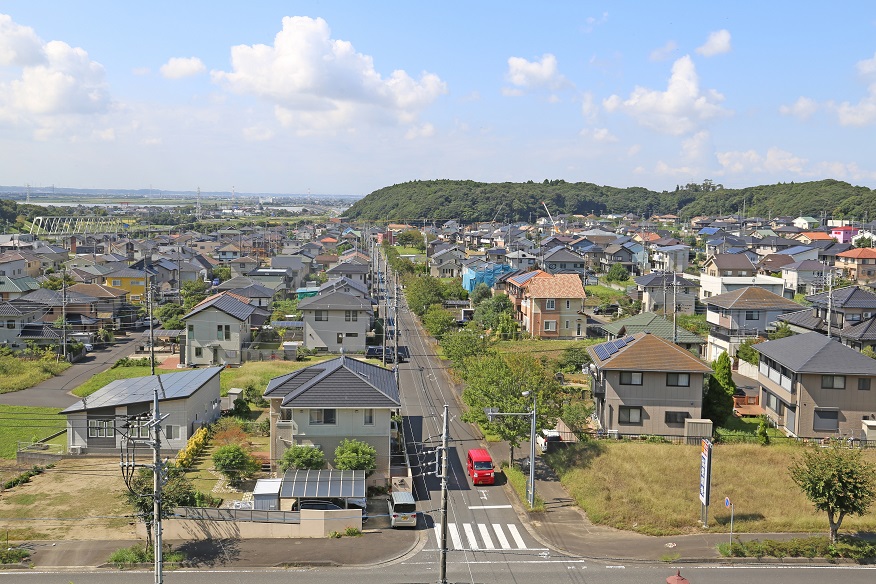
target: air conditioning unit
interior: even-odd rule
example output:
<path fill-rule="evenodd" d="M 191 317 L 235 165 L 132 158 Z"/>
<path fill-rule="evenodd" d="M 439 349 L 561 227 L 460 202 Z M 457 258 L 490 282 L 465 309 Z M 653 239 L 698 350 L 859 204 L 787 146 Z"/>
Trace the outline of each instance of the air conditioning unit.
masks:
<path fill-rule="evenodd" d="M 74 446 L 70 446 L 68 450 L 70 455 L 82 455 L 84 450 L 84 447 L 80 445 L 76 445 Z"/>

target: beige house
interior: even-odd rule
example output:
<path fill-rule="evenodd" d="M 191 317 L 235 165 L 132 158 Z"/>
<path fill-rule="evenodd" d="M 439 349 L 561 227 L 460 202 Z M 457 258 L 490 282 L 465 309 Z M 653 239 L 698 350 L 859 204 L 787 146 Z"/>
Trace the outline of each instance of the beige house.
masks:
<path fill-rule="evenodd" d="M 758 378 L 760 385 L 760 403 L 768 417 L 789 435 L 804 437 L 860 437 L 863 421 L 876 420 L 876 361 L 820 333 L 811 332 L 752 345 L 760 355 Z"/>
<path fill-rule="evenodd" d="M 333 460 L 335 448 L 346 438 L 364 441 L 374 447 L 377 453 L 376 468 L 368 480 L 369 484 L 385 485 L 389 478 L 391 443 L 391 418 L 400 408 L 399 389 L 390 370 L 345 356 L 341 356 L 273 379 L 269 382 L 264 394 L 270 403 L 270 457 L 275 463 L 291 445 L 304 445 L 322 449 L 329 466 Z"/>
<path fill-rule="evenodd" d="M 645 333 L 637 333 L 626 337 L 587 347 L 592 363 L 590 367 L 591 383 L 597 414 L 601 429 L 611 434 L 626 435 L 662 435 L 683 436 L 685 432 L 685 420 L 701 418 L 702 398 L 706 376 L 712 373 L 712 369 L 686 350 L 656 335 Z"/>
<path fill-rule="evenodd" d="M 299 301 L 298 307 L 301 311 L 304 324 L 304 343 L 307 348 L 337 353 L 365 352 L 366 334 L 370 329 L 373 312 L 371 303 L 363 298 L 342 292 L 336 291 Z"/>
<path fill-rule="evenodd" d="M 243 350 L 250 344 L 253 329 L 261 326 L 269 316 L 267 312 L 249 303 L 247 298 L 237 296 L 226 291 L 209 297 L 197 305 L 187 314 L 182 317 L 186 325 L 186 343 L 183 355 L 185 365 L 213 365 L 240 364 L 243 360 Z"/>
<path fill-rule="evenodd" d="M 520 319 L 523 330 L 538 338 L 555 339 L 574 339 L 586 336 L 586 317 L 583 313 L 584 301 L 586 294 L 580 278 L 577 274 L 544 274 L 540 277 L 532 277 L 522 289 L 522 300 L 520 306 Z"/>

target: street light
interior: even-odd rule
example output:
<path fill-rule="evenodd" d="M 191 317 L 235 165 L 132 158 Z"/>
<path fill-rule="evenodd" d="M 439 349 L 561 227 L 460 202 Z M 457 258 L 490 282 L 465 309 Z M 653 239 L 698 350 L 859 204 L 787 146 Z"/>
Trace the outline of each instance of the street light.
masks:
<path fill-rule="evenodd" d="M 535 497 L 535 478 L 534 480 L 535 468 L 536 432 L 536 422 L 537 402 L 536 393 L 529 391 L 525 391 L 520 394 L 525 397 L 532 395 L 533 401 L 531 412 L 499 412 L 497 408 L 483 408 L 489 422 L 492 422 L 496 416 L 529 416 L 531 419 L 530 436 L 529 479 L 527 485 L 527 499 L 530 509 L 534 509 Z"/>

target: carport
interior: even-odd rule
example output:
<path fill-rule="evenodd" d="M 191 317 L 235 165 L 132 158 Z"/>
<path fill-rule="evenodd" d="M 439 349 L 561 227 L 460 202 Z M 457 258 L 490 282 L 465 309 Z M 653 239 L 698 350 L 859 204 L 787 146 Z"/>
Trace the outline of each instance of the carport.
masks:
<path fill-rule="evenodd" d="M 314 500 L 340 499 L 344 501 L 346 507 L 349 499 L 357 499 L 364 500 L 366 496 L 365 475 L 365 470 L 348 470 L 326 469 L 315 470 L 289 469 L 284 475 L 280 492 L 281 499 Z"/>

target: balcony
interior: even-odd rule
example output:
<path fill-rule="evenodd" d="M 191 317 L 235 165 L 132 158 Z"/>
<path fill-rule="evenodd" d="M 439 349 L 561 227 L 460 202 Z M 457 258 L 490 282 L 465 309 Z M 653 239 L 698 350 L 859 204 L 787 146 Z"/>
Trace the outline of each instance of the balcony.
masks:
<path fill-rule="evenodd" d="M 759 368 L 759 374 L 765 377 L 792 395 L 796 393 L 796 390 L 792 378 L 784 374 L 780 371 L 769 366 L 765 363 L 761 361 Z"/>
<path fill-rule="evenodd" d="M 710 329 L 709 335 L 734 345 L 740 344 L 747 340 L 758 338 L 760 332 L 755 329 L 750 329 L 732 330 L 718 326 L 712 326 Z"/>
<path fill-rule="evenodd" d="M 591 392 L 594 397 L 604 397 L 606 392 L 605 382 L 598 379 L 595 375 L 591 374 L 590 377 L 590 382 Z"/>

